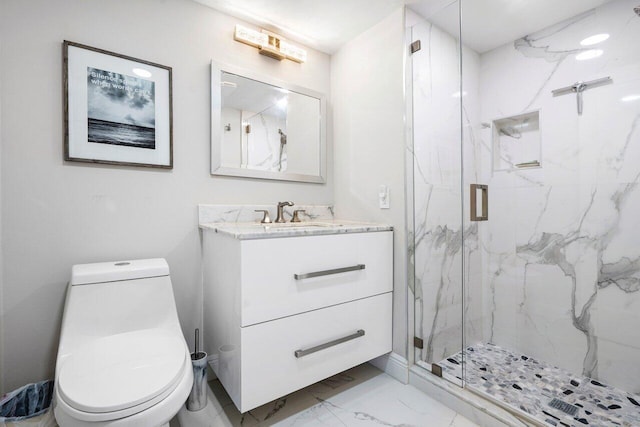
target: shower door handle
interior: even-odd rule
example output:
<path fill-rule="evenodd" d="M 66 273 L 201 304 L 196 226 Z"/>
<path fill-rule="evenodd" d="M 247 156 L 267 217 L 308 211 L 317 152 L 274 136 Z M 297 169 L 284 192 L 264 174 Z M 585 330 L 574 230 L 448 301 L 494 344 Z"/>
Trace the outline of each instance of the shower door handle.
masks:
<path fill-rule="evenodd" d="M 470 214 L 471 212 L 470 221 L 484 221 L 488 220 L 488 185 L 476 184 L 470 184 Z M 478 190 L 482 191 L 481 192 L 481 215 L 478 214 Z"/>

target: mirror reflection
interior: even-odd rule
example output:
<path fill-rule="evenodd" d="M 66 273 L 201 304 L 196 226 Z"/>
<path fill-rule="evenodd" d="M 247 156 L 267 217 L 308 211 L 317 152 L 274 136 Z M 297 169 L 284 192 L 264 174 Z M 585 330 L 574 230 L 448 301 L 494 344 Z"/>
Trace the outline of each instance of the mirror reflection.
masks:
<path fill-rule="evenodd" d="M 286 88 L 284 84 L 273 84 L 225 70 L 220 70 L 212 79 L 214 91 L 219 87 L 220 106 L 216 109 L 214 92 L 214 117 L 214 121 L 217 125 L 212 143 L 212 174 L 314 182 L 324 182 L 323 173 L 324 133 L 322 129 L 323 100 L 320 95 L 301 89 Z M 218 133 L 219 147 L 215 144 Z"/>

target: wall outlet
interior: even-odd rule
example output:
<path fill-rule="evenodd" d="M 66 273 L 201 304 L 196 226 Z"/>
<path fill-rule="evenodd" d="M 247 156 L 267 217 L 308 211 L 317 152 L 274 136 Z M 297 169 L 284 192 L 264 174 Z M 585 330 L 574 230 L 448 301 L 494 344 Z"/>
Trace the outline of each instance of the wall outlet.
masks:
<path fill-rule="evenodd" d="M 389 209 L 390 207 L 389 188 L 385 185 L 380 185 L 378 195 L 379 193 L 379 205 L 380 209 Z"/>

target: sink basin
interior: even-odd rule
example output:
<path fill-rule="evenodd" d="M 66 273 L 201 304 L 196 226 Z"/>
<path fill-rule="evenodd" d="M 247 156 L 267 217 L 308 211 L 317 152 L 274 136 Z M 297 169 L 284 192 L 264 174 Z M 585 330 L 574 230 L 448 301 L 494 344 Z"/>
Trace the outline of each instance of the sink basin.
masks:
<path fill-rule="evenodd" d="M 255 224 L 268 229 L 293 228 L 321 227 L 328 227 L 339 226 L 340 224 L 329 223 L 323 222 L 299 222 L 293 223 L 289 222 L 287 223 L 283 223 Z"/>

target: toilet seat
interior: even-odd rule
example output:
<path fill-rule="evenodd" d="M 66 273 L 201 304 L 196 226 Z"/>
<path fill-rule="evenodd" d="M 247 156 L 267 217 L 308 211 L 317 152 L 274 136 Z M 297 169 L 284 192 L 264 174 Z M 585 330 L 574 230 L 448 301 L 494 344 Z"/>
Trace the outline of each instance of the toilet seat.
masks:
<path fill-rule="evenodd" d="M 60 371 L 57 387 L 60 398 L 78 414 L 86 414 L 87 420 L 105 420 L 119 418 L 140 412 L 160 401 L 174 390 L 184 375 L 187 353 L 183 340 L 163 329 L 145 329 L 91 340 L 81 348 L 66 357 Z"/>

